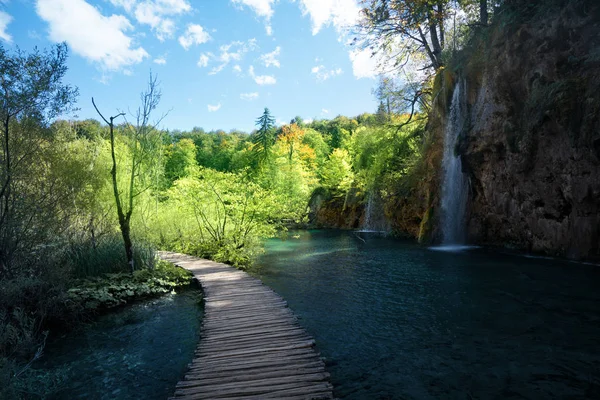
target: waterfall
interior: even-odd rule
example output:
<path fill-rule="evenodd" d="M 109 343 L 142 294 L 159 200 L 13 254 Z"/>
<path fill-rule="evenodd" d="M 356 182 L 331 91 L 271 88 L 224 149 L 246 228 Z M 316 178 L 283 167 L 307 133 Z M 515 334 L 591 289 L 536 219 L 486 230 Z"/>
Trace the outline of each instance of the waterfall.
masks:
<path fill-rule="evenodd" d="M 460 80 L 455 87 L 451 103 L 450 110 L 444 134 L 444 148 L 442 164 L 443 168 L 442 196 L 441 201 L 441 226 L 443 238 L 442 243 L 446 245 L 459 245 L 464 243 L 466 238 L 464 227 L 466 206 L 468 190 L 468 182 L 462 171 L 461 158 L 455 154 L 457 140 L 464 127 L 467 112 L 466 97 L 466 84 L 464 80 Z"/>
<path fill-rule="evenodd" d="M 389 231 L 389 225 L 384 214 L 382 201 L 376 193 L 369 192 L 362 225 L 359 232 L 370 232 L 385 233 Z"/>
<path fill-rule="evenodd" d="M 374 194 L 370 193 L 368 199 L 367 205 L 365 210 L 365 214 L 362 229 L 360 230 L 367 231 L 373 231 L 372 212 L 373 214 L 373 195 Z"/>

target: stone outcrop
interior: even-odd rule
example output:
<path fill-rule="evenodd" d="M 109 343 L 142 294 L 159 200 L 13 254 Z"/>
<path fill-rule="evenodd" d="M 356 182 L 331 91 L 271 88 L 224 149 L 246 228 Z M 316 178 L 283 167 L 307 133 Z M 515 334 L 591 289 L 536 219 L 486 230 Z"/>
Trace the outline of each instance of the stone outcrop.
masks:
<path fill-rule="evenodd" d="M 508 26 L 499 24 L 493 28 L 485 49 L 485 60 L 471 60 L 464 72 L 468 82 L 471 127 L 464 132 L 459 151 L 471 184 L 468 224 L 469 241 L 480 244 L 506 246 L 522 250 L 578 259 L 600 260 L 600 4 L 590 2 L 571 2 L 552 13 Z"/>

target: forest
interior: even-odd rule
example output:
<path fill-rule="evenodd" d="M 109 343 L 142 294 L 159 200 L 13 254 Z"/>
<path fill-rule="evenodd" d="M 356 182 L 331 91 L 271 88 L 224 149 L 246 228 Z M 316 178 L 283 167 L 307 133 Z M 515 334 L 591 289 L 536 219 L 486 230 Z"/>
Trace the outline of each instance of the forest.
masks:
<path fill-rule="evenodd" d="M 499 33 L 526 20 L 540 19 L 565 6 L 560 0 L 544 6 L 522 1 L 374 1 L 364 1 L 358 45 L 367 46 L 398 68 L 412 62 L 422 67 L 414 77 L 381 76 L 372 91 L 380 107 L 358 115 L 305 121 L 299 116 L 282 125 L 276 125 L 277 108 L 271 104 L 255 119 L 253 132 L 194 129 L 189 131 L 169 130 L 156 110 L 164 90 L 159 76 L 150 72 L 138 104 L 93 104 L 98 118 L 81 120 L 63 119 L 78 103 L 95 101 L 80 97 L 75 82 L 66 82 L 68 49 L 66 44 L 29 52 L 0 47 L 0 107 L 2 147 L 0 160 L 0 397 L 13 398 L 42 395 L 53 388 L 52 377 L 36 375 L 30 364 L 41 357 L 47 336 L 90 319 L 94 314 L 138 298 L 166 293 L 190 282 L 190 275 L 156 258 L 156 250 L 170 250 L 248 268 L 263 251 L 264 241 L 290 230 L 314 226 L 313 207 L 319 197 L 319 207 L 331 214 L 315 222 L 328 227 L 357 228 L 365 218 L 365 205 L 375 197 L 389 222 L 388 234 L 412 237 L 426 243 L 441 237 L 436 222 L 440 194 L 443 129 L 455 86 L 461 78 L 481 85 L 484 67 L 494 63 L 490 45 Z M 519 247 L 523 242 L 487 226 L 486 236 L 473 228 L 484 243 L 498 239 Z M 466 157 L 464 170 L 472 175 L 473 192 L 482 193 L 476 162 Z M 525 159 L 527 130 L 514 129 L 522 136 L 507 139 Z M 452 152 L 469 152 L 469 132 Z M 462 11 L 463 21 L 449 18 L 454 7 Z M 338 221 L 354 212 L 350 222 Z M 548 121 L 540 115 L 537 128 Z M 556 86 L 557 93 L 574 93 Z M 135 111 L 120 112 L 123 105 Z M 547 251 L 534 245 L 529 250 Z M 528 111 L 539 105 L 527 103 Z"/>

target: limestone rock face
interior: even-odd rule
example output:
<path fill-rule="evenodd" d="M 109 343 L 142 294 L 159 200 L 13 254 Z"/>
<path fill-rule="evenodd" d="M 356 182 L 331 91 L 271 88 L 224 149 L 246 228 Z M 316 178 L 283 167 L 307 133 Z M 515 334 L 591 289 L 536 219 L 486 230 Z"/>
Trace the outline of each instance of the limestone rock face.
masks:
<path fill-rule="evenodd" d="M 315 191 L 312 196 L 309 202 L 309 226 L 313 228 L 356 229 L 360 227 L 364 217 L 365 208 L 362 196 L 355 191 L 351 190 L 345 197 L 333 197 L 325 191 Z"/>
<path fill-rule="evenodd" d="M 492 31 L 485 61 L 471 68 L 482 71 L 476 74 L 466 71 L 469 95 L 470 125 L 463 134 L 459 150 L 462 155 L 463 169 L 469 175 L 471 191 L 467 224 L 470 242 L 501 246 L 577 259 L 600 260 L 600 5 L 590 1 L 586 7 L 568 5 L 554 15 L 536 18 L 511 27 L 497 27 Z"/>

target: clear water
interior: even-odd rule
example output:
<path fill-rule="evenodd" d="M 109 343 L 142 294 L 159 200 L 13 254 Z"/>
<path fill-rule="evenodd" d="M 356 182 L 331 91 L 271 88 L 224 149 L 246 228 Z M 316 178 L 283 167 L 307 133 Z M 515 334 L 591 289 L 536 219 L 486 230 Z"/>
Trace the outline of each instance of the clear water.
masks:
<path fill-rule="evenodd" d="M 42 360 L 34 368 L 46 372 L 55 372 L 60 379 L 58 390 L 48 395 L 52 399 L 164 399 L 172 396 L 176 383 L 182 378 L 193 355 L 198 342 L 202 313 L 199 290 L 191 289 L 179 294 L 169 295 L 130 306 L 100 317 L 97 321 L 78 332 L 72 332 L 47 344 Z"/>
<path fill-rule="evenodd" d="M 288 241 L 272 240 L 254 273 L 286 299 L 305 327 L 314 337 L 331 374 L 336 396 L 343 399 L 535 399 L 561 398 L 570 399 L 600 398 L 600 267 L 557 261 L 498 254 L 484 249 L 456 252 L 435 251 L 407 242 L 353 232 L 325 231 L 293 232 Z"/>

